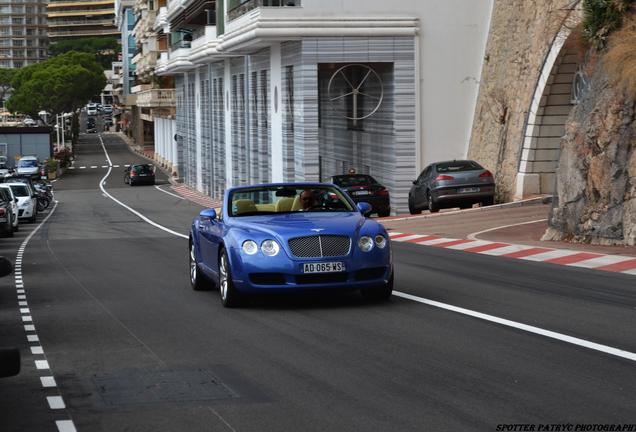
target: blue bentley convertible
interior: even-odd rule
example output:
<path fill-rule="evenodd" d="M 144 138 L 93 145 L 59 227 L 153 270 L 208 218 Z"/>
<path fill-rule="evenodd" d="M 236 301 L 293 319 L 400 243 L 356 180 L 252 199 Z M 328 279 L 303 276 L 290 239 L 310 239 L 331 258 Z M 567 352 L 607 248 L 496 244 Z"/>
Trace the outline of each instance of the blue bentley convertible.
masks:
<path fill-rule="evenodd" d="M 193 221 L 189 238 L 190 281 L 194 290 L 208 289 L 216 284 L 219 288 L 223 305 L 227 307 L 238 306 L 249 293 L 317 289 L 360 290 L 363 296 L 376 300 L 389 299 L 393 288 L 393 270 L 389 238 L 383 226 L 365 217 L 372 209 L 368 203 L 355 204 L 344 192 L 334 185 L 316 183 L 290 184 L 268 184 L 233 188 L 226 191 L 222 207 L 218 213 L 213 209 L 205 209 Z"/>

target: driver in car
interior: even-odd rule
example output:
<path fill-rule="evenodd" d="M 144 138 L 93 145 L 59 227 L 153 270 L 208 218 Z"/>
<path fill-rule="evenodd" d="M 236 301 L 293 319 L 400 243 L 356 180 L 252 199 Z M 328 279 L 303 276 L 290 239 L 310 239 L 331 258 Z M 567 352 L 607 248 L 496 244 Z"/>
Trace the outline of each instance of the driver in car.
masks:
<path fill-rule="evenodd" d="M 316 206 L 315 198 L 313 192 L 310 190 L 305 190 L 301 193 L 300 197 L 301 205 L 302 206 L 301 211 L 309 211 Z"/>

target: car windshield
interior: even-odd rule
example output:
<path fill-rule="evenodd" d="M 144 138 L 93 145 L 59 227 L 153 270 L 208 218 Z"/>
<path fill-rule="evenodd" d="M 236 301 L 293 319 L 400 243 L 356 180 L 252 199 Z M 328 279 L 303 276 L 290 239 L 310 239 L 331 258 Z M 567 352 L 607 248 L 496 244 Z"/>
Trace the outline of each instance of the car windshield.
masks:
<path fill-rule="evenodd" d="M 356 186 L 365 185 L 378 184 L 378 182 L 372 177 L 368 175 L 344 175 L 340 176 L 333 176 L 333 183 L 339 186 L 344 187 Z"/>
<path fill-rule="evenodd" d="M 10 186 L 15 196 L 20 197 L 26 197 L 30 196 L 28 188 L 26 185 L 12 185 Z"/>
<path fill-rule="evenodd" d="M 351 212 L 355 209 L 344 196 L 341 191 L 333 187 L 316 185 L 291 185 L 287 186 L 267 186 L 236 190 L 229 196 L 229 216 L 248 216 L 283 213 L 308 212 Z"/>
<path fill-rule="evenodd" d="M 467 171 L 480 170 L 484 168 L 473 161 L 453 161 L 451 162 L 446 162 L 437 164 L 436 167 L 438 173 L 443 173 L 458 172 Z"/>
<path fill-rule="evenodd" d="M 18 167 L 22 168 L 31 167 L 37 167 L 38 165 L 37 160 L 31 159 L 27 159 L 29 160 L 19 160 L 18 163 Z"/>

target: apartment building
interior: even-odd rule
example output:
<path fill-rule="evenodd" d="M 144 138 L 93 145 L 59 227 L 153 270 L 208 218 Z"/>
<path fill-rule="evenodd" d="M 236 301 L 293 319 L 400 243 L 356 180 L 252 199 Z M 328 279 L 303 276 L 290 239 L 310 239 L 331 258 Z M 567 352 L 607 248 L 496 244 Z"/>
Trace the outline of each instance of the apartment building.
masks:
<path fill-rule="evenodd" d="M 176 116 L 177 151 L 173 160 L 185 182 L 218 199 L 228 186 L 271 181 L 325 181 L 352 168 L 372 175 L 392 190 L 392 209 L 405 212 L 411 182 L 428 161 L 466 157 L 492 8 L 493 0 L 405 0 L 397 4 L 376 0 L 301 0 L 270 1 L 170 0 L 164 12 L 170 33 L 170 51 L 157 61 L 156 74 L 175 77 L 177 105 Z"/>
<path fill-rule="evenodd" d="M 49 34 L 51 42 L 72 38 L 103 36 L 116 36 L 120 33 L 114 23 L 114 0 L 86 0 L 82 1 L 66 0 L 48 0 L 48 12 Z"/>
<path fill-rule="evenodd" d="M 162 54 L 166 56 L 168 49 L 168 37 L 164 32 L 162 26 L 156 26 L 158 16 L 161 10 L 165 12 L 166 0 L 136 0 L 134 4 L 134 10 L 136 21 L 132 34 L 136 42 L 136 50 L 132 62 L 135 67 L 135 78 L 136 84 L 132 91 L 136 97 L 136 109 L 139 119 L 139 125 L 134 134 L 135 141 L 149 150 L 157 151 L 157 161 L 168 169 L 173 170 L 170 155 L 174 146 L 172 137 L 175 130 L 175 97 L 174 78 L 170 76 L 157 77 L 155 73 L 155 67 Z"/>
<path fill-rule="evenodd" d="M 46 59 L 48 52 L 46 1 L 30 0 L 0 0 L 0 68 L 20 68 Z"/>

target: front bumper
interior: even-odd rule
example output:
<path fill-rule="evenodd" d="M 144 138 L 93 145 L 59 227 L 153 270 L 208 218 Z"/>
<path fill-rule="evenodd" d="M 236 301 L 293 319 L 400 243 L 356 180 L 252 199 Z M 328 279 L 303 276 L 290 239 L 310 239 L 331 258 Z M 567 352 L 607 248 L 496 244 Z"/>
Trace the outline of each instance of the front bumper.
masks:
<path fill-rule="evenodd" d="M 266 257 L 259 254 L 252 256 L 248 256 L 235 249 L 231 250 L 233 257 L 232 272 L 233 282 L 237 290 L 241 292 L 266 292 L 302 290 L 332 289 L 345 291 L 377 287 L 387 284 L 393 271 L 392 267 L 390 245 L 383 249 L 375 249 L 366 253 L 356 250 L 343 257 L 311 258 L 290 258 L 283 250 L 275 257 Z M 304 263 L 325 263 L 328 262 L 343 262 L 346 271 L 327 273 L 303 273 Z"/>
<path fill-rule="evenodd" d="M 33 215 L 33 208 L 31 208 L 27 207 L 27 208 L 18 210 L 18 218 L 31 218 Z"/>

